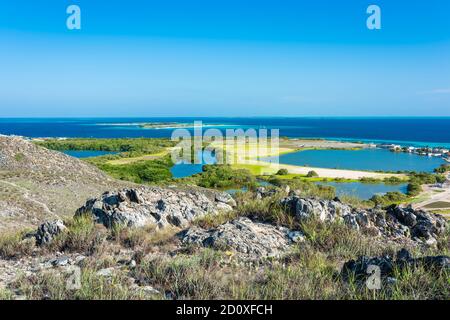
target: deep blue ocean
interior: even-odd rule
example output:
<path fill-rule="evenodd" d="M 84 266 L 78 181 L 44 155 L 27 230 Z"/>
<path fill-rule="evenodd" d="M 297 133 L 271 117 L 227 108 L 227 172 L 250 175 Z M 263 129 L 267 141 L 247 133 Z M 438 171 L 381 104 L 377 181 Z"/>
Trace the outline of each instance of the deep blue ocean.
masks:
<path fill-rule="evenodd" d="M 170 137 L 173 129 L 144 129 L 129 123 L 156 122 L 172 122 L 191 123 L 195 120 L 201 120 L 205 124 L 220 124 L 219 129 L 242 127 L 243 128 L 255 128 L 280 129 L 280 136 L 292 137 L 321 138 L 371 142 L 397 142 L 401 144 L 431 146 L 445 146 L 450 147 L 450 117 L 410 118 L 391 118 L 381 117 L 375 118 L 353 117 L 304 117 L 300 118 L 284 117 L 226 118 L 172 118 L 76 118 L 26 119 L 0 118 L 0 134 L 13 135 L 20 135 L 28 137 L 88 137 L 107 138 L 130 137 Z"/>

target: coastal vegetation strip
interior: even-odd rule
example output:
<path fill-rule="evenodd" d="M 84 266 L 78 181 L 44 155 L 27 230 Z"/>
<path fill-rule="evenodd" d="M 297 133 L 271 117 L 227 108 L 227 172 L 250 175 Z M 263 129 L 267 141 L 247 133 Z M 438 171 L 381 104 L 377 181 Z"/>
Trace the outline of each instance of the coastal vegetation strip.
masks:
<path fill-rule="evenodd" d="M 147 154 L 152 154 L 164 151 L 166 147 L 170 147 L 174 145 L 174 143 L 168 139 L 160 138 L 87 138 L 50 138 L 46 139 L 33 139 L 34 143 L 52 150 L 64 151 L 69 150 L 75 150 L 80 151 L 84 150 L 93 151 L 111 151 L 125 153 L 121 156 L 133 156 Z"/>
<path fill-rule="evenodd" d="M 141 156 L 131 157 L 122 157 L 118 159 L 114 159 L 110 160 L 107 161 L 107 164 L 114 165 L 121 165 L 128 164 L 136 162 L 149 160 L 153 160 L 164 157 L 165 156 L 169 154 L 170 150 L 170 148 L 166 148 L 165 150 L 156 153 L 150 154 L 145 154 Z"/>
<path fill-rule="evenodd" d="M 205 187 L 220 188 L 228 188 L 255 187 L 255 178 L 267 181 L 273 179 L 289 181 L 295 179 L 301 179 L 312 183 L 317 182 L 352 182 L 398 184 L 408 182 L 408 196 L 392 192 L 384 198 L 375 200 L 375 202 L 420 202 L 418 198 L 422 192 L 421 185 L 445 182 L 445 177 L 440 173 L 435 174 L 419 173 L 390 173 L 320 168 L 270 163 L 254 157 L 262 152 L 263 157 L 298 151 L 304 148 L 335 148 L 351 150 L 356 150 L 369 147 L 363 144 L 323 140 L 280 139 L 279 149 L 264 148 L 256 150 L 257 145 L 248 142 L 233 151 L 242 161 L 230 166 L 206 166 L 202 172 L 191 177 L 176 179 L 177 183 L 189 183 Z M 54 150 L 98 150 L 115 151 L 121 153 L 84 159 L 88 162 L 95 165 L 115 178 L 138 183 L 160 183 L 174 181 L 170 170 L 173 165 L 170 156 L 170 151 L 174 146 L 174 142 L 167 139 L 140 138 L 136 139 L 50 139 L 34 141 L 38 144 Z M 226 147 L 222 150 L 213 143 L 216 148 L 216 154 L 230 152 Z M 449 169 L 443 166 L 436 171 L 440 172 Z M 284 170 L 284 174 L 277 174 Z"/>
<path fill-rule="evenodd" d="M 139 183 L 151 183 L 168 180 L 172 178 L 170 171 L 173 164 L 167 150 L 175 144 L 167 139 L 141 138 L 136 138 L 130 139 L 126 138 L 110 139 L 88 138 L 86 139 L 41 139 L 33 141 L 39 145 L 49 149 L 61 151 L 72 150 L 116 151 L 119 154 L 107 155 L 90 158 L 85 158 L 84 161 L 92 164 L 117 179 Z"/>
<path fill-rule="evenodd" d="M 166 139 L 153 139 L 141 138 L 139 139 L 47 139 L 36 143 L 55 150 L 101 150 L 122 152 L 115 155 L 109 155 L 87 159 L 86 160 L 114 176 L 123 179 L 132 178 L 131 181 L 138 182 L 149 177 L 145 174 L 140 174 L 141 178 L 136 177 L 138 169 L 149 171 L 152 166 L 158 171 L 164 168 L 165 174 L 158 174 L 157 177 L 169 177 L 168 171 L 172 165 L 167 157 L 174 143 Z M 320 178 L 343 179 L 350 181 L 355 181 L 362 178 L 379 180 L 373 182 L 392 177 L 402 180 L 406 179 L 403 175 L 387 174 L 347 170 L 325 169 L 283 165 L 292 175 L 307 175 L 309 171 L 314 170 Z M 283 153 L 298 151 L 300 147 L 325 147 L 354 148 L 361 144 L 326 141 L 322 140 L 297 140 L 281 139 L 280 147 L 275 150 L 268 148 L 257 150 L 260 155 L 262 151 L 264 156 L 274 156 L 274 152 Z M 263 161 L 243 159 L 252 163 L 246 164 L 237 164 L 232 167 L 236 169 L 245 169 L 256 175 L 270 175 L 276 173 L 279 168 Z M 245 145 L 246 150 L 258 148 L 256 144 L 247 143 Z M 257 151 L 254 150 L 244 154 L 252 154 Z M 237 150 L 238 155 L 243 150 Z"/>

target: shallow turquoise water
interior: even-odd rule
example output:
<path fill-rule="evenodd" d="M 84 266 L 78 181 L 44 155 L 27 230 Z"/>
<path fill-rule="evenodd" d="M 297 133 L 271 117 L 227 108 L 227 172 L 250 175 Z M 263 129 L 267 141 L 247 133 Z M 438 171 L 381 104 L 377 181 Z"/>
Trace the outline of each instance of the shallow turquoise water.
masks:
<path fill-rule="evenodd" d="M 215 156 L 208 152 L 203 152 L 203 156 L 201 150 L 198 154 L 201 158 L 203 162 L 202 164 L 191 164 L 179 163 L 174 165 L 170 170 L 174 178 L 179 178 L 188 177 L 198 173 L 201 173 L 204 164 L 212 164 L 216 163 L 216 159 Z"/>
<path fill-rule="evenodd" d="M 117 154 L 117 152 L 105 151 L 84 150 L 82 150 L 80 151 L 76 150 L 67 150 L 62 152 L 73 157 L 80 158 L 84 158 L 100 156 L 110 154 Z"/>
<path fill-rule="evenodd" d="M 329 182 L 317 182 L 318 184 L 331 186 L 335 187 L 337 196 L 349 195 L 350 196 L 355 196 L 361 199 L 366 200 L 370 199 L 373 195 L 383 195 L 388 192 L 392 192 L 396 191 L 404 193 L 408 192 L 407 191 L 407 184 L 392 185 L 380 184 L 371 184 L 356 182 L 347 183 Z"/>
<path fill-rule="evenodd" d="M 285 164 L 316 167 L 357 170 L 378 171 L 404 171 L 431 172 L 445 162 L 441 158 L 422 156 L 406 153 L 395 153 L 388 150 L 380 149 L 366 149 L 357 151 L 349 150 L 307 150 L 281 155 L 278 162 Z"/>
<path fill-rule="evenodd" d="M 392 192 L 397 191 L 403 193 L 407 193 L 407 184 L 392 185 L 380 184 L 368 184 L 357 182 L 348 183 L 328 182 L 317 182 L 317 184 L 331 186 L 336 189 L 336 195 L 339 197 L 345 195 L 351 196 L 355 196 L 359 198 L 364 200 L 368 200 L 375 195 L 383 195 L 388 192 Z M 239 189 L 229 189 L 225 191 L 232 195 L 236 194 L 238 192 L 246 192 L 248 188 L 244 187 Z M 265 181 L 258 183 L 262 186 L 266 186 L 269 184 Z"/>
<path fill-rule="evenodd" d="M 201 173 L 202 171 L 203 164 L 175 164 L 170 170 L 174 178 L 181 178 L 191 176 L 198 173 Z"/>

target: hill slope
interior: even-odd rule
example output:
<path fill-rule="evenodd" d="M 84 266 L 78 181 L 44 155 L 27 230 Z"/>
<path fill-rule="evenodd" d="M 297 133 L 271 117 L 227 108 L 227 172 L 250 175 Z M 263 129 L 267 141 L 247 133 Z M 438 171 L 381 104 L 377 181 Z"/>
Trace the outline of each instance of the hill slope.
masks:
<path fill-rule="evenodd" d="M 60 152 L 52 151 L 36 145 L 20 137 L 0 136 L 0 230 L 22 228 L 26 226 L 34 226 L 46 219 L 57 217 L 70 216 L 91 196 L 112 188 L 123 186 L 126 184 L 111 179 L 95 167 L 75 158 L 66 155 Z"/>

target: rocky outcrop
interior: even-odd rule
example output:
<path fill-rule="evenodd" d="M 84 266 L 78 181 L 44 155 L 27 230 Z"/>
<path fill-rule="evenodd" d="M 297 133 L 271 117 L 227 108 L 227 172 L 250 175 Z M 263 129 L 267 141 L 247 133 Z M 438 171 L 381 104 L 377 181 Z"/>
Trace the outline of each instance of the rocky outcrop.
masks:
<path fill-rule="evenodd" d="M 404 208 L 397 206 L 392 206 L 387 209 L 387 216 L 392 217 L 395 223 L 405 226 L 409 229 L 410 236 L 414 239 L 425 241 L 427 244 L 434 245 L 436 242 L 438 237 L 445 232 L 447 225 L 447 221 L 443 216 L 431 213 L 421 210 L 415 210 L 410 207 Z"/>
<path fill-rule="evenodd" d="M 250 259 L 258 259 L 270 257 L 278 257 L 289 250 L 291 244 L 304 241 L 304 237 L 302 233 L 298 231 L 292 231 L 286 228 L 259 222 L 255 222 L 245 217 L 241 217 L 211 229 L 207 230 L 197 227 L 193 227 L 180 233 L 179 237 L 184 244 L 194 244 L 206 247 L 225 250 L 230 250 L 237 253 L 242 257 Z"/>
<path fill-rule="evenodd" d="M 233 198 L 223 194 L 216 194 L 215 198 L 212 198 L 199 191 L 194 190 L 188 191 L 182 191 L 174 189 L 167 189 L 155 187 L 140 187 L 138 188 L 130 188 L 117 191 L 104 193 L 100 198 L 89 199 L 84 206 L 77 210 L 76 215 L 87 214 L 92 214 L 98 222 L 108 227 L 118 224 L 132 227 L 137 226 L 142 226 L 148 224 L 155 224 L 162 228 L 168 225 L 180 227 L 185 227 L 192 220 L 210 213 L 214 214 L 220 211 L 228 211 L 233 209 L 230 204 L 235 205 Z"/>
<path fill-rule="evenodd" d="M 223 192 L 215 195 L 215 200 L 219 203 L 223 203 L 231 206 L 234 207 L 237 205 L 236 202 L 231 195 L 225 192 Z"/>
<path fill-rule="evenodd" d="M 274 188 L 258 187 L 256 190 L 256 198 L 260 200 L 261 199 L 273 196 L 279 192 L 278 188 Z"/>
<path fill-rule="evenodd" d="M 345 222 L 353 228 L 374 236 L 382 236 L 393 239 L 408 239 L 428 245 L 433 246 L 437 244 L 437 239 L 445 232 L 447 224 L 446 220 L 441 215 L 433 214 L 420 210 L 415 210 L 410 207 L 391 206 L 386 210 L 379 209 L 359 210 L 355 209 L 349 214 L 343 217 Z"/>
<path fill-rule="evenodd" d="M 62 220 L 55 220 L 51 221 L 47 221 L 40 225 L 34 235 L 36 242 L 37 245 L 42 245 L 50 243 L 54 238 L 63 232 L 67 229 Z"/>
<path fill-rule="evenodd" d="M 283 187 L 278 187 L 274 186 L 266 187 L 262 186 L 257 188 L 255 192 L 256 193 L 256 197 L 257 199 L 261 199 L 274 196 L 278 193 L 282 192 L 287 194 L 291 191 L 289 186 L 287 185 Z"/>
<path fill-rule="evenodd" d="M 415 210 L 410 207 L 391 206 L 385 210 L 380 208 L 366 209 L 358 209 L 342 203 L 338 199 L 332 200 L 305 199 L 294 195 L 286 198 L 281 201 L 286 210 L 295 216 L 300 220 L 315 218 L 323 222 L 342 221 L 351 227 L 366 234 L 373 236 L 383 236 L 392 239 L 409 239 L 432 246 L 437 243 L 437 238 L 445 232 L 447 224 L 445 218 L 439 215 L 430 213 L 420 210 Z"/>
<path fill-rule="evenodd" d="M 345 216 L 351 213 L 352 209 L 350 206 L 340 203 L 342 202 L 331 200 L 325 200 L 311 199 L 301 198 L 297 196 L 291 196 L 282 200 L 282 204 L 298 218 L 301 220 L 311 218 L 316 218 L 323 222 L 330 221 L 334 221 L 336 218 Z"/>
<path fill-rule="evenodd" d="M 450 257 L 446 256 L 428 256 L 417 258 L 413 258 L 410 252 L 404 248 L 398 251 L 395 258 L 388 256 L 372 257 L 362 256 L 355 260 L 351 260 L 345 263 L 342 269 L 341 274 L 345 280 L 352 277 L 354 277 L 359 280 L 366 279 L 371 274 L 370 270 L 373 270 L 373 266 L 379 268 L 381 278 L 393 277 L 394 273 L 394 270 L 401 270 L 405 268 L 413 268 L 421 267 L 430 272 L 450 271 Z"/>

